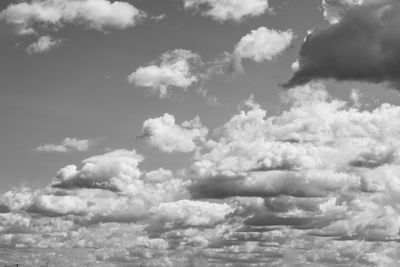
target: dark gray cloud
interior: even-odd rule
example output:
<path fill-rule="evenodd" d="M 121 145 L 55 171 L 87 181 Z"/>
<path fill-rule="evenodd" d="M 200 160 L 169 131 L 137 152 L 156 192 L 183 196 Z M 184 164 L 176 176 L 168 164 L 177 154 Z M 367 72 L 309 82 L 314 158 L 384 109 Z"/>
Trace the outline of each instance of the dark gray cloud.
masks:
<path fill-rule="evenodd" d="M 342 81 L 362 81 L 376 83 L 387 82 L 393 85 L 399 84 L 400 78 L 400 1 L 369 1 L 363 5 L 354 7 L 346 11 L 343 17 L 338 23 L 334 24 L 323 30 L 315 31 L 307 36 L 301 48 L 299 58 L 299 67 L 289 81 L 282 86 L 286 87 L 292 87 L 310 82 L 315 79 L 334 79 Z"/>

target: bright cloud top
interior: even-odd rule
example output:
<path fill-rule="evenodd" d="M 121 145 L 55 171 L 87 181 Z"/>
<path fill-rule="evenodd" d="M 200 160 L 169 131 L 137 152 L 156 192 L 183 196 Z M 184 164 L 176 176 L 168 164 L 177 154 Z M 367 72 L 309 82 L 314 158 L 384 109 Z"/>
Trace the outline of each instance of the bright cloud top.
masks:
<path fill-rule="evenodd" d="M 208 129 L 201 124 L 199 116 L 192 120 L 183 122 L 179 125 L 175 123 L 175 116 L 166 113 L 161 117 L 149 119 L 143 123 L 143 137 L 149 144 L 158 148 L 162 151 L 167 153 L 178 152 L 193 152 L 201 143 L 205 142 Z"/>
<path fill-rule="evenodd" d="M 29 1 L 11 4 L 0 13 L 0 18 L 10 24 L 16 25 L 20 34 L 32 34 L 47 28 L 59 28 L 67 24 L 78 24 L 93 29 L 101 31 L 109 29 L 123 29 L 134 26 L 145 14 L 127 2 L 117 1 L 113 2 L 105 0 L 33 0 Z"/>
<path fill-rule="evenodd" d="M 235 45 L 234 53 L 237 57 L 242 58 L 246 58 L 251 59 L 257 62 L 270 61 L 274 59 L 284 51 L 288 48 L 292 41 L 295 37 L 291 30 L 283 31 L 279 31 L 271 29 L 264 27 L 260 27 L 259 29 L 253 30 L 248 34 L 242 37 L 240 41 Z"/>
<path fill-rule="evenodd" d="M 364 110 L 361 105 L 332 98 L 321 84 L 313 84 L 288 90 L 282 97 L 284 112 L 271 116 L 251 97 L 229 121 L 217 128 L 212 138 L 203 142 L 192 142 L 196 136 L 206 137 L 193 129 L 202 128 L 198 121 L 177 125 L 172 114 L 149 120 L 144 123 L 160 131 L 155 134 L 158 146 L 172 151 L 185 150 L 163 141 L 169 130 L 177 137 L 173 142 L 189 143 L 194 156 L 190 167 L 175 173 L 165 169 L 147 171 L 140 168 L 143 157 L 133 150 L 116 150 L 84 160 L 81 167 L 70 165 L 61 169 L 50 185 L 41 190 L 15 189 L 0 196 L 0 244 L 7 252 L 0 262 L 19 260 L 20 264 L 52 262 L 60 264 L 68 260 L 77 265 L 99 265 L 140 264 L 146 266 L 231 266 L 232 261 L 239 266 L 255 265 L 288 266 L 298 265 L 395 266 L 398 261 L 400 218 L 399 196 L 400 192 L 400 143 L 398 137 L 400 130 L 400 106 L 383 104 L 372 110 Z M 22 254 L 18 248 L 30 248 Z"/>
<path fill-rule="evenodd" d="M 201 13 L 204 16 L 210 17 L 215 20 L 221 22 L 230 20 L 235 21 L 240 21 L 246 17 L 250 17 L 259 16 L 265 13 L 268 9 L 269 5 L 267 0 L 248 0 L 244 1 L 240 0 L 183 0 L 184 8 L 190 10 L 194 10 Z"/>
<path fill-rule="evenodd" d="M 364 4 L 369 5 L 367 4 L 380 3 L 387 1 L 385 0 L 323 0 L 322 5 L 324 12 L 323 14 L 325 19 L 330 23 L 333 24 L 338 23 L 343 17 L 348 10 L 354 7 L 360 6 Z"/>
<path fill-rule="evenodd" d="M 86 139 L 69 138 L 65 138 L 61 144 L 47 144 L 40 146 L 36 148 L 37 151 L 46 152 L 58 152 L 65 153 L 74 151 L 85 152 L 89 150 L 90 148 L 94 143 L 94 141 Z"/>
<path fill-rule="evenodd" d="M 171 87 L 178 87 L 185 90 L 190 86 L 198 81 L 199 79 L 193 71 L 196 65 L 202 64 L 199 55 L 190 51 L 182 49 L 178 49 L 164 53 L 161 55 L 159 60 L 155 61 L 144 67 L 140 67 L 128 77 L 129 82 L 133 83 L 137 86 L 148 87 L 158 94 L 161 99 L 169 96 L 169 91 L 167 90 Z"/>
<path fill-rule="evenodd" d="M 42 36 L 35 42 L 31 44 L 27 47 L 26 51 L 28 54 L 45 53 L 46 53 L 52 49 L 60 45 L 62 41 L 54 38 L 48 35 L 44 36 Z"/>

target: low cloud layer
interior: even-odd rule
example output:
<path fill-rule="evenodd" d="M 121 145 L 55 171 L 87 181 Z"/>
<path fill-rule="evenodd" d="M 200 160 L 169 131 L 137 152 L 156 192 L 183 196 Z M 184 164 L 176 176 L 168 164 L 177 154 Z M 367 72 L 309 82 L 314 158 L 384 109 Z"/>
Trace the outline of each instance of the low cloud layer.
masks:
<path fill-rule="evenodd" d="M 83 139 L 71 138 L 68 137 L 63 140 L 61 144 L 47 144 L 37 147 L 36 150 L 42 152 L 55 152 L 66 153 L 74 151 L 82 152 L 86 152 L 94 145 L 95 141 L 87 139 Z"/>
<path fill-rule="evenodd" d="M 145 170 L 139 165 L 146 159 L 134 150 L 117 150 L 86 159 L 80 164 L 63 167 L 47 188 L 36 190 L 25 188 L 11 190 L 0 197 L 0 245 L 6 256 L 0 257 L 0 263 L 17 261 L 22 264 L 65 264 L 69 260 L 69 264 L 115 266 L 134 264 L 145 266 L 286 266 L 302 265 L 395 266 L 398 262 L 400 218 L 399 198 L 400 190 L 400 121 L 400 106 L 383 104 L 372 110 L 367 110 L 355 102 L 351 103 L 331 97 L 321 84 L 311 84 L 289 90 L 282 95 L 282 113 L 271 116 L 252 98 L 246 101 L 239 112 L 233 115 L 230 120 L 216 129 L 209 139 L 199 142 L 187 143 L 193 148 L 193 161 L 186 169 L 175 172 L 167 169 Z M 160 149 L 168 147 L 170 151 L 185 150 L 167 145 L 168 128 L 177 138 L 176 143 L 206 138 L 205 134 L 191 134 L 203 128 L 197 120 L 177 125 L 170 114 L 159 118 L 149 119 L 145 124 L 161 130 L 155 136 Z"/>
<path fill-rule="evenodd" d="M 214 20 L 222 22 L 227 21 L 240 21 L 247 17 L 252 17 L 259 16 L 263 14 L 268 10 L 269 6 L 268 0 L 246 0 L 248 1 L 235 0 L 183 0 L 183 4 L 185 9 L 189 10 L 193 10 L 200 13 L 201 15 L 209 17 Z"/>
<path fill-rule="evenodd" d="M 325 1 L 325 15 L 332 23 L 328 28 L 314 31 L 307 36 L 301 48 L 297 67 L 293 77 L 283 86 L 290 87 L 304 84 L 316 79 L 335 79 L 341 81 L 360 81 L 376 83 L 382 83 L 386 82 L 397 88 L 399 83 L 400 71 L 400 40 L 399 36 L 400 16 L 400 2 L 391 0 L 383 1 L 375 1 L 371 0 L 355 2 L 351 4 L 342 4 L 352 1 Z M 339 15 L 332 14 L 331 6 L 334 2 L 336 9 L 340 9 Z"/>

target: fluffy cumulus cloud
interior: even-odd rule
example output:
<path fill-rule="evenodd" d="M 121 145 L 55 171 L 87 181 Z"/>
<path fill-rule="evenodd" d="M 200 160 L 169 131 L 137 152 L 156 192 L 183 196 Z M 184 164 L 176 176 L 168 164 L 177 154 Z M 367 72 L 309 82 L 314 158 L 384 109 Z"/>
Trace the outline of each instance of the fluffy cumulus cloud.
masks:
<path fill-rule="evenodd" d="M 228 53 L 223 53 L 213 60 L 209 61 L 203 61 L 199 54 L 185 49 L 175 49 L 164 53 L 156 60 L 150 63 L 146 66 L 140 67 L 134 72 L 128 76 L 128 81 L 137 86 L 149 88 L 151 92 L 156 94 L 161 98 L 167 98 L 173 95 L 172 88 L 180 88 L 186 91 L 190 86 L 198 85 L 197 93 L 204 98 L 208 104 L 215 106 L 219 104 L 218 99 L 208 93 L 208 90 L 203 88 L 205 82 L 215 75 L 222 75 L 228 69 L 232 62 L 232 55 Z"/>
<path fill-rule="evenodd" d="M 190 121 L 185 121 L 180 124 L 176 124 L 174 116 L 166 113 L 161 117 L 149 119 L 143 123 L 143 134 L 142 136 L 149 144 L 158 148 L 162 151 L 169 153 L 174 152 L 190 152 L 196 150 L 200 144 L 205 142 L 208 129 L 201 124 L 199 117 L 197 117 Z"/>
<path fill-rule="evenodd" d="M 29 45 L 26 50 L 27 53 L 30 54 L 42 53 L 46 53 L 52 49 L 60 45 L 62 41 L 54 38 L 48 35 L 44 35 L 46 36 L 41 36 L 37 41 Z"/>
<path fill-rule="evenodd" d="M 325 29 L 314 31 L 307 36 L 300 50 L 299 59 L 292 78 L 286 84 L 287 88 L 307 83 L 315 79 L 334 79 L 344 81 L 361 81 L 377 83 L 385 82 L 398 89 L 399 83 L 400 40 L 399 36 L 400 16 L 400 5 L 399 1 L 389 0 L 379 1 L 375 0 L 353 1 L 331 1 L 325 0 L 324 4 L 326 17 L 332 24 Z"/>
<path fill-rule="evenodd" d="M 398 138 L 400 131 L 400 107 L 385 103 L 369 111 L 360 105 L 331 97 L 321 84 L 311 84 L 286 91 L 282 96 L 282 112 L 272 116 L 252 97 L 243 104 L 241 110 L 214 131 L 208 141 L 197 119 L 178 125 L 170 114 L 145 122 L 151 126 L 158 145 L 172 151 L 185 150 L 174 146 L 173 142 L 184 143 L 193 148 L 193 162 L 186 169 L 175 172 L 167 169 L 143 170 L 140 165 L 144 158 L 134 150 L 117 150 L 86 159 L 79 165 L 70 165 L 62 168 L 46 188 L 35 190 L 24 188 L 14 189 L 0 196 L 0 263 L 42 264 L 116 266 L 133 264 L 145 266 L 274 266 L 316 265 L 321 266 L 397 266 L 399 261 L 400 197 L 400 143 Z M 171 132 L 179 138 L 172 141 L 164 136 Z"/>
<path fill-rule="evenodd" d="M 172 87 L 177 87 L 182 88 L 185 90 L 191 85 L 197 82 L 199 79 L 193 71 L 196 65 L 201 64 L 201 60 L 199 55 L 190 51 L 182 49 L 178 49 L 164 53 L 160 56 L 159 60 L 155 61 L 144 67 L 140 67 L 128 77 L 128 81 L 138 86 L 147 87 L 158 94 L 161 99 L 169 96 L 169 92 L 168 89 Z"/>
<path fill-rule="evenodd" d="M 257 62 L 270 61 L 274 59 L 290 46 L 291 43 L 295 37 L 291 30 L 284 31 L 280 31 L 266 28 L 267 27 L 260 27 L 257 29 L 252 31 L 248 34 L 242 37 L 240 41 L 236 45 L 233 53 L 237 59 L 238 64 L 243 58 L 245 58 L 253 60 Z"/>
<path fill-rule="evenodd" d="M 58 152 L 65 153 L 74 151 L 83 152 L 87 152 L 95 143 L 95 141 L 87 139 L 83 139 L 71 138 L 67 137 L 60 143 L 62 144 L 47 144 L 37 147 L 36 150 L 42 152 Z"/>
<path fill-rule="evenodd" d="M 210 17 L 215 20 L 220 22 L 229 21 L 241 21 L 246 17 L 250 17 L 259 16 L 263 14 L 268 10 L 269 6 L 268 0 L 249 0 L 245 1 L 237 0 L 183 0 L 184 8 L 188 10 L 194 10 L 198 12 L 204 16 Z"/>
<path fill-rule="evenodd" d="M 69 24 L 78 24 L 93 29 L 101 31 L 114 28 L 117 29 L 122 29 L 134 26 L 145 14 L 127 2 L 102 0 L 31 0 L 11 4 L 4 9 L 0 14 L 0 18 L 8 23 L 16 26 L 20 34 L 32 34 L 47 28 L 59 28 Z"/>

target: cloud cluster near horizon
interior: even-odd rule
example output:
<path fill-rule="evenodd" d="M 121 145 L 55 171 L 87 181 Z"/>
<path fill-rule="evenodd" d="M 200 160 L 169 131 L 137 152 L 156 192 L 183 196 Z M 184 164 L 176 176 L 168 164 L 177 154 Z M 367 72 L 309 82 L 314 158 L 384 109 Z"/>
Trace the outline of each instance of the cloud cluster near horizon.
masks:
<path fill-rule="evenodd" d="M 132 263 L 150 266 L 198 266 L 240 264 L 282 266 L 294 264 L 315 264 L 370 265 L 387 266 L 400 260 L 397 253 L 400 223 L 399 195 L 400 191 L 400 141 L 399 106 L 384 104 L 369 112 L 359 105 L 330 97 L 322 84 L 310 84 L 287 91 L 282 97 L 284 112 L 271 116 L 252 98 L 246 101 L 239 112 L 211 133 L 200 122 L 200 118 L 181 123 L 176 122 L 174 116 L 168 114 L 145 121 L 143 127 L 145 140 L 167 153 L 193 151 L 191 166 L 176 172 L 167 169 L 145 170 L 139 166 L 145 158 L 134 150 L 117 150 L 85 159 L 81 165 L 69 165 L 61 169 L 48 187 L 39 190 L 17 189 L 8 192 L 0 197 L 0 242 L 2 249 L 30 248 L 33 253 L 23 254 L 27 262 L 42 262 L 54 258 L 54 262 L 64 260 L 73 247 L 85 250 L 86 256 L 72 258 L 78 264 L 105 264 Z M 13 250 L 8 259 L 18 255 L 18 250 Z M 39 248 L 48 248 L 48 253 Z"/>

